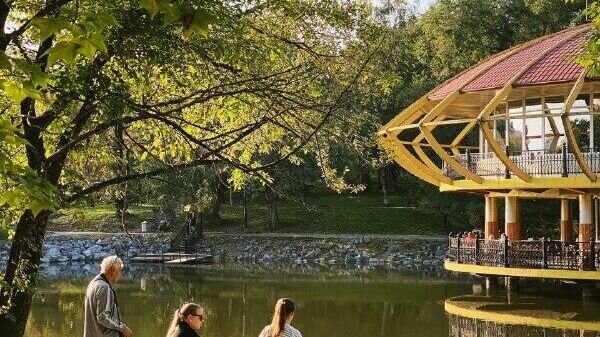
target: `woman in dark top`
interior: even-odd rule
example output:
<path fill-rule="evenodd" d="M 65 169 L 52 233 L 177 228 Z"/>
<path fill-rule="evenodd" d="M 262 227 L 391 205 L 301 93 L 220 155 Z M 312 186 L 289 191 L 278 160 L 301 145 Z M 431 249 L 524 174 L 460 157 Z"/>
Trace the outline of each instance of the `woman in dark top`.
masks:
<path fill-rule="evenodd" d="M 204 309 L 196 303 L 185 303 L 182 307 L 176 310 L 167 333 L 166 337 L 199 337 L 198 333 L 194 330 L 198 330 L 202 325 L 204 321 Z"/>

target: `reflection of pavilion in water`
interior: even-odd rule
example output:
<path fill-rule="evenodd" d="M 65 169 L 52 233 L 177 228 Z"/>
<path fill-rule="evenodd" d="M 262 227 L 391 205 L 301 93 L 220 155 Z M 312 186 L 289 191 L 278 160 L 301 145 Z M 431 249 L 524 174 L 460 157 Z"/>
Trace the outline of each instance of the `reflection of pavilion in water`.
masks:
<path fill-rule="evenodd" d="M 600 336 L 600 332 L 580 329 L 566 329 L 538 326 L 530 326 L 522 324 L 513 325 L 489 321 L 485 321 L 456 315 L 448 315 L 449 329 L 449 337 L 471 337 L 512 336 L 517 337 L 524 336 L 535 337 L 533 336 L 546 337 L 593 337 Z"/>
<path fill-rule="evenodd" d="M 524 297 L 508 300 L 507 297 L 499 296 L 486 297 L 482 296 L 461 296 L 447 299 L 444 306 L 447 313 L 450 337 L 493 337 L 508 336 L 515 337 L 528 336 L 593 337 L 600 337 L 600 313 L 598 303 L 587 303 L 563 301 L 555 299 L 539 297 Z"/>

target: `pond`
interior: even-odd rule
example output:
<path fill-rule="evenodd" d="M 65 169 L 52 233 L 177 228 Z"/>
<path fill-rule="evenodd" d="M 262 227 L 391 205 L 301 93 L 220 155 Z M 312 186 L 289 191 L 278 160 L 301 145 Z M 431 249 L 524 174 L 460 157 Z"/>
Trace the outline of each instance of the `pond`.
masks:
<path fill-rule="evenodd" d="M 468 277 L 457 277 L 442 271 L 415 272 L 367 271 L 333 271 L 314 269 L 272 268 L 267 269 L 246 266 L 174 267 L 135 265 L 128 268 L 115 288 L 121 305 L 124 320 L 132 329 L 137 337 L 164 336 L 173 313 L 181 303 L 192 300 L 206 307 L 206 322 L 200 332 L 203 337 L 234 337 L 256 336 L 269 321 L 274 302 L 280 297 L 291 297 L 296 303 L 296 313 L 293 323 L 305 336 L 359 337 L 370 336 L 475 336 L 471 330 L 464 327 L 486 324 L 469 317 L 462 318 L 445 312 L 444 302 L 449 299 L 472 295 L 474 290 L 481 289 L 479 280 Z M 96 271 L 96 266 L 62 267 L 46 270 L 33 302 L 25 337 L 62 337 L 81 336 L 83 329 L 83 299 L 86 286 Z M 536 334 L 539 328 L 524 325 L 522 331 Z"/>

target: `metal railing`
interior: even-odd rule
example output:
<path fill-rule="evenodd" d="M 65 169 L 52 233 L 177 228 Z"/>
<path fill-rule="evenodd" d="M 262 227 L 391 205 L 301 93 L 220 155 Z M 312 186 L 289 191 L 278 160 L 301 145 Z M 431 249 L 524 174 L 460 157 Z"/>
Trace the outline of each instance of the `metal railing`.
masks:
<path fill-rule="evenodd" d="M 543 150 L 517 151 L 506 151 L 511 161 L 529 175 L 536 176 L 561 176 L 565 177 L 574 174 L 578 175 L 584 173 L 578 164 L 573 153 L 569 152 L 565 144 L 560 151 L 554 152 Z M 500 178 L 505 177 L 510 177 L 506 167 L 498 158 L 494 153 L 472 153 L 468 152 L 463 154 L 453 156 L 460 164 L 479 176 Z M 584 159 L 588 164 L 593 172 L 600 173 L 600 149 L 583 149 L 582 155 Z M 464 177 L 457 172 L 444 161 L 442 167 L 443 174 L 453 179 L 461 179 Z"/>
<path fill-rule="evenodd" d="M 489 240 L 470 238 L 461 238 L 449 237 L 448 251 L 446 256 L 447 260 L 465 264 L 519 268 L 546 269 L 578 270 L 593 271 L 600 270 L 600 245 L 596 245 L 594 241 L 580 242 L 565 242 L 545 239 L 520 241 L 502 240 Z"/>

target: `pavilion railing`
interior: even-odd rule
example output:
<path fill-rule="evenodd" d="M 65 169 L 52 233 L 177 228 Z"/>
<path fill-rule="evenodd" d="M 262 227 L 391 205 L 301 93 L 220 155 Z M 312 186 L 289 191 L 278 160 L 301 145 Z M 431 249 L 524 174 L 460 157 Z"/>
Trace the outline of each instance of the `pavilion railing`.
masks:
<path fill-rule="evenodd" d="M 568 176 L 572 174 L 584 174 L 581 168 L 578 164 L 573 153 L 569 153 L 565 145 L 561 150 L 552 152 L 545 150 L 515 151 L 506 151 L 509 157 L 517 166 L 530 175 L 535 176 Z M 494 153 L 467 153 L 453 156 L 462 166 L 466 167 L 472 172 L 483 177 L 493 177 L 502 178 L 510 175 L 506 170 L 506 166 L 498 159 Z M 583 149 L 582 154 L 584 159 L 588 164 L 593 172 L 600 173 L 600 149 Z M 442 165 L 442 172 L 447 176 L 453 179 L 462 179 L 462 176 L 451 167 L 444 162 Z"/>
<path fill-rule="evenodd" d="M 565 242 L 544 239 L 538 240 L 515 241 L 507 240 L 488 240 L 482 239 L 449 237 L 449 245 L 446 257 L 450 261 L 466 264 L 520 268 L 576 270 L 600 270 L 600 246 L 593 241 L 583 242 Z"/>

